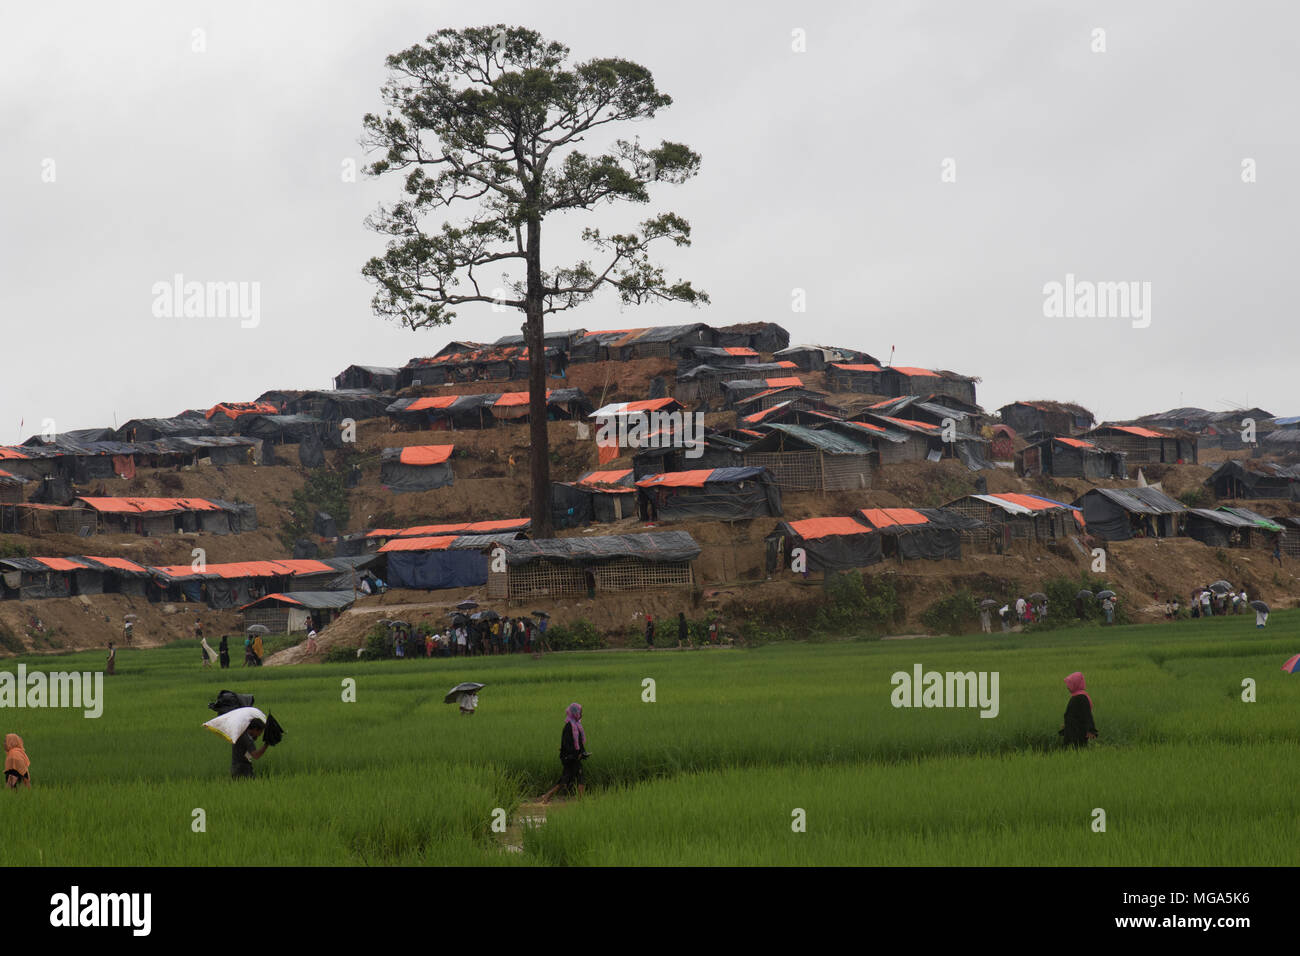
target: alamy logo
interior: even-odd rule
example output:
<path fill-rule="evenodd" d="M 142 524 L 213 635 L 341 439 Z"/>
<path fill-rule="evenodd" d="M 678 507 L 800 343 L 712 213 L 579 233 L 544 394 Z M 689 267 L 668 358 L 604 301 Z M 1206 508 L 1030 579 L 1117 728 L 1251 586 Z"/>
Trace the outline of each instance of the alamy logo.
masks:
<path fill-rule="evenodd" d="M 93 719 L 101 717 L 103 706 L 103 672 L 27 672 L 25 664 L 19 664 L 16 675 L 8 671 L 0 671 L 0 708 L 83 708 L 85 718 Z"/>
<path fill-rule="evenodd" d="M 130 927 L 136 937 L 149 936 L 151 929 L 151 893 L 82 893 L 77 885 L 73 885 L 68 893 L 56 893 L 51 898 L 50 925 L 54 927 Z"/>
<path fill-rule="evenodd" d="M 260 323 L 260 283 L 243 281 L 215 282 L 185 281 L 183 274 L 175 274 L 171 283 L 163 281 L 154 283 L 151 289 L 153 296 L 152 314 L 158 318 L 240 318 L 242 328 L 256 328 Z"/>
<path fill-rule="evenodd" d="M 965 708 L 980 708 L 980 718 L 995 718 L 999 711 L 999 672 L 923 672 L 922 664 L 914 664 L 913 673 L 901 671 L 894 673 L 890 679 L 894 689 L 891 695 L 891 703 L 896 708 Z"/>
<path fill-rule="evenodd" d="M 1151 321 L 1151 282 L 1125 281 L 1096 282 L 1088 280 L 1076 280 L 1074 274 L 1068 272 L 1063 283 L 1052 280 L 1043 286 L 1044 301 L 1043 313 L 1046 318 L 1132 318 L 1132 328 L 1147 328 Z"/>
<path fill-rule="evenodd" d="M 700 413 L 686 413 L 681 411 L 655 412 L 634 412 L 596 416 L 598 427 L 596 441 L 599 447 L 640 448 L 686 448 L 685 457 L 694 459 L 702 456 L 704 449 L 704 415 Z"/>

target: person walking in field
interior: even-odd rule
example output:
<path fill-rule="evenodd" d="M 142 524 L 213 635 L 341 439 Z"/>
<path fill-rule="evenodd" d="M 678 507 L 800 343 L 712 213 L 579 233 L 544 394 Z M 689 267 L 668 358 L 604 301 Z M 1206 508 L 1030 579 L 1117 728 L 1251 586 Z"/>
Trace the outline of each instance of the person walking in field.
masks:
<path fill-rule="evenodd" d="M 30 760 L 26 754 L 23 742 L 19 735 L 11 733 L 5 736 L 5 783 L 8 788 L 15 790 L 21 785 L 27 789 L 31 789 L 30 773 Z"/>
<path fill-rule="evenodd" d="M 563 771 L 560 781 L 541 798 L 542 805 L 548 803 L 554 794 L 563 787 L 568 792 L 576 785 L 578 795 L 582 796 L 585 792 L 582 761 L 587 758 L 585 731 L 582 724 L 582 706 L 575 701 L 568 706 L 561 735 L 560 755 Z"/>
<path fill-rule="evenodd" d="M 228 642 L 228 636 L 223 636 L 219 644 L 219 655 L 220 667 L 223 669 L 228 669 L 230 665 L 230 658 Z"/>
<path fill-rule="evenodd" d="M 205 668 L 210 668 L 213 660 L 217 658 L 217 652 L 213 650 L 207 642 L 205 637 L 200 637 L 202 656 L 202 666 Z"/>
<path fill-rule="evenodd" d="M 647 612 L 646 616 L 645 637 L 649 650 L 654 650 L 654 623 L 651 614 Z"/>
<path fill-rule="evenodd" d="M 678 631 L 678 637 L 677 646 L 679 649 L 685 646 L 690 647 L 688 625 L 684 612 L 679 612 Z"/>
<path fill-rule="evenodd" d="M 1085 747 L 1088 740 L 1097 738 L 1098 734 L 1093 717 L 1092 701 L 1086 690 L 1084 675 L 1080 672 L 1075 672 L 1063 679 L 1071 695 L 1065 712 L 1062 726 L 1058 733 L 1063 738 L 1065 745 L 1077 748 Z"/>
<path fill-rule="evenodd" d="M 113 642 L 108 642 L 108 654 L 106 662 L 106 674 L 111 675 L 115 675 L 115 661 L 116 651 Z"/>

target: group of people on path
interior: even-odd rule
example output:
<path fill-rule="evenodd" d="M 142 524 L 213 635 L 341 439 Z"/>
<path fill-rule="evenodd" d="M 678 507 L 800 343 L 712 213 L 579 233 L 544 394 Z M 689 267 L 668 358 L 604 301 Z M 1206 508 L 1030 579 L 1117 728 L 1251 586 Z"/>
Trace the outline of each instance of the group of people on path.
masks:
<path fill-rule="evenodd" d="M 398 658 L 484 656 L 521 653 L 537 654 L 551 649 L 546 637 L 549 620 L 543 616 L 537 622 L 527 617 L 488 620 L 484 619 L 447 627 L 440 632 L 424 628 L 398 628 L 393 635 L 393 655 Z"/>
<path fill-rule="evenodd" d="M 676 646 L 680 648 L 692 646 L 689 631 L 689 624 L 683 611 L 679 613 L 677 624 L 677 641 Z M 653 650 L 655 646 L 655 626 L 652 614 L 647 611 L 645 615 L 645 638 L 648 650 Z M 717 644 L 719 639 L 719 630 L 717 621 L 714 619 L 709 621 L 708 630 L 708 644 Z"/>

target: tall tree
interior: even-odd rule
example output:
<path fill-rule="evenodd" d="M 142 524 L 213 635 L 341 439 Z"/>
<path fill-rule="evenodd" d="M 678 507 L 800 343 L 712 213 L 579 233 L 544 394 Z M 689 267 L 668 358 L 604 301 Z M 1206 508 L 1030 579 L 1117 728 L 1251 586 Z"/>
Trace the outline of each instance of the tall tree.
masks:
<path fill-rule="evenodd" d="M 576 145 L 609 124 L 650 118 L 671 103 L 645 67 L 619 58 L 603 58 L 567 65 L 570 49 L 525 28 L 497 26 L 435 32 L 422 43 L 387 58 L 390 75 L 382 90 L 386 113 L 364 117 L 363 145 L 384 155 L 366 168 L 374 176 L 405 169 L 404 199 L 380 208 L 366 223 L 389 238 L 384 255 L 370 259 L 362 272 L 379 286 L 372 302 L 375 313 L 415 329 L 449 324 L 462 303 L 493 303 L 521 311 L 529 361 L 531 517 L 536 535 L 551 536 L 544 316 L 585 304 L 603 285 L 613 286 L 626 304 L 658 300 L 707 303 L 707 295 L 686 281 L 669 282 L 648 253 L 658 239 L 689 246 L 690 224 L 669 211 L 645 220 L 634 230 L 612 234 L 584 228 L 580 237 L 595 250 L 596 264 L 587 259 L 546 269 L 542 265 L 542 228 L 549 215 L 621 201 L 648 203 L 651 182 L 682 183 L 697 174 L 701 157 L 684 145 L 665 141 L 653 148 L 618 138 L 597 154 L 583 153 Z M 463 221 L 424 225 L 439 209 L 459 203 L 475 204 Z M 501 286 L 493 288 L 484 273 L 502 267 Z"/>

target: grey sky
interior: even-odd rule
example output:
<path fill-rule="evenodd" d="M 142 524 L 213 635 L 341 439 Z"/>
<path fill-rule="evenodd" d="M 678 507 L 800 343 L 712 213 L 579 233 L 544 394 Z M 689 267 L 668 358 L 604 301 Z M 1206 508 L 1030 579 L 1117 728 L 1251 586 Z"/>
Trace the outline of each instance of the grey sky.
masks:
<path fill-rule="evenodd" d="M 1104 418 L 1127 417 L 1180 405 L 1260 404 L 1279 415 L 1300 413 L 1293 396 L 1297 131 L 1296 7 L 1285 3 L 752 3 L 201 3 L 197 2 L 10 4 L 0 42 L 0 443 L 21 441 L 52 417 L 62 431 L 253 397 L 269 388 L 324 387 L 348 363 L 400 365 L 457 337 L 488 341 L 519 329 L 519 315 L 466 306 L 451 327 L 413 332 L 372 316 L 361 266 L 383 243 L 362 221 L 379 201 L 398 196 L 397 179 L 341 181 L 344 160 L 360 161 L 361 116 L 379 109 L 384 57 L 447 25 L 524 24 L 570 46 L 576 59 L 617 54 L 648 66 L 676 104 L 653 121 L 614 133 L 686 142 L 703 155 L 702 174 L 684 187 L 661 186 L 649 207 L 622 206 L 549 224 L 543 237 L 548 266 L 581 252 L 573 237 L 585 225 L 618 226 L 670 208 L 692 221 L 694 246 L 660 253 L 667 270 L 709 291 L 713 305 L 622 308 L 611 294 L 547 322 L 553 328 L 767 320 L 786 325 L 794 341 L 852 345 L 899 364 L 949 368 L 984 378 L 978 396 L 987 409 L 1024 397 L 1082 401 Z M 1070 273 L 1082 280 L 1151 282 L 1151 327 L 1136 330 L 1128 319 L 1044 319 L 1043 286 Z M 180 272 L 187 280 L 260 282 L 261 324 L 245 330 L 237 319 L 154 318 L 152 286 Z M 793 288 L 807 290 L 807 312 L 791 313 Z M 1242 159 L 1256 160 L 1258 182 L 1242 183 Z M 792 52 L 792 30 L 806 30 L 806 53 Z M 956 160 L 956 182 L 941 183 L 941 163 Z M 1106 53 L 1092 53 L 1093 29 L 1105 29 Z M 205 30 L 206 51 L 193 53 L 194 29 Z M 43 161 L 54 160 L 55 182 L 42 182 Z"/>

